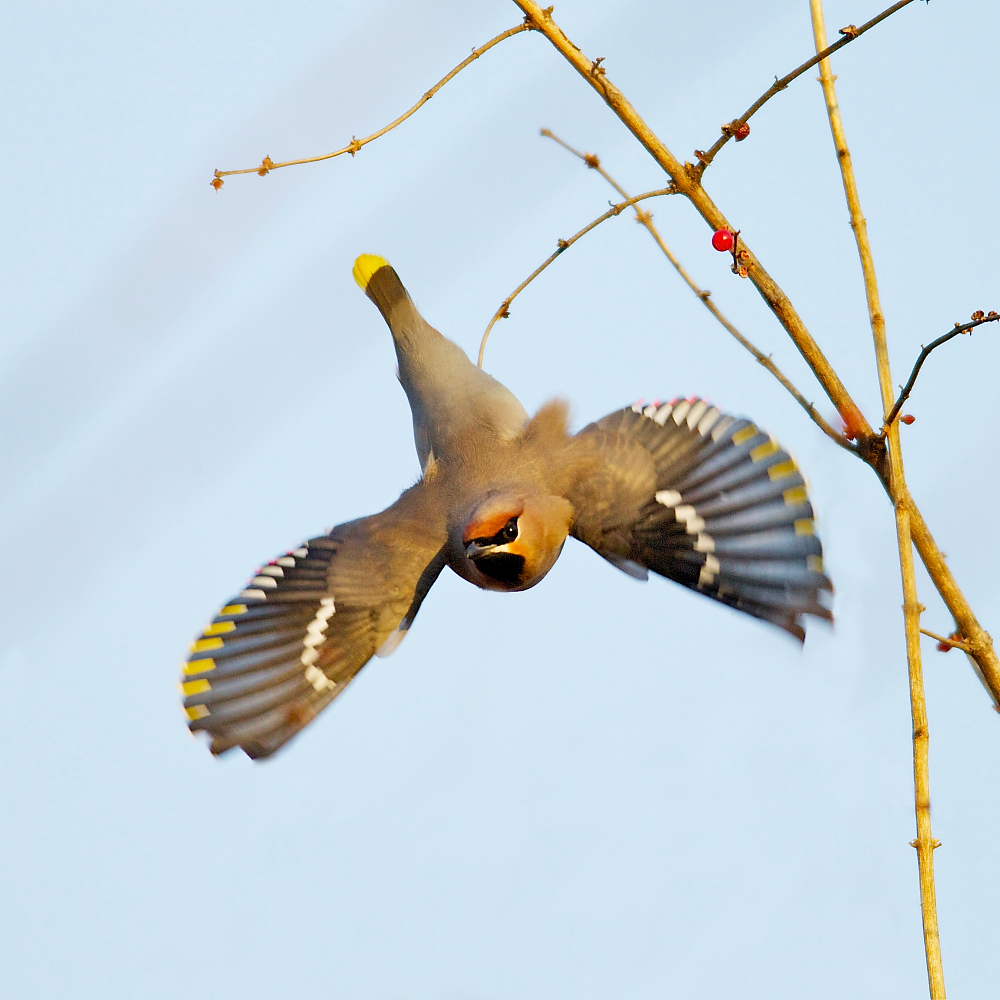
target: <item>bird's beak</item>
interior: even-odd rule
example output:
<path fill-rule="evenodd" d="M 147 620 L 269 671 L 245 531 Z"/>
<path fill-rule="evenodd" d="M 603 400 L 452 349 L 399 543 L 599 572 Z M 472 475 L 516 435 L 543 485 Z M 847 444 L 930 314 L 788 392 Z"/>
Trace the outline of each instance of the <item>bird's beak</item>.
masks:
<path fill-rule="evenodd" d="M 474 559 L 486 552 L 488 547 L 480 545 L 474 541 L 469 541 L 465 547 L 465 554 L 468 559 Z"/>

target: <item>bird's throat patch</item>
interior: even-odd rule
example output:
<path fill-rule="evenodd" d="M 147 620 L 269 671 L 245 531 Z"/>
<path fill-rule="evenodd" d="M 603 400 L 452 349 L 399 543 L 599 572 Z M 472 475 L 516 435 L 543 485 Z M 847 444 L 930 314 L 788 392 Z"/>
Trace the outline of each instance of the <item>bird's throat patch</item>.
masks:
<path fill-rule="evenodd" d="M 473 560 L 478 570 L 485 576 L 504 586 L 517 587 L 522 584 L 525 565 L 525 560 L 523 556 L 509 552 L 492 552 L 481 555 Z"/>

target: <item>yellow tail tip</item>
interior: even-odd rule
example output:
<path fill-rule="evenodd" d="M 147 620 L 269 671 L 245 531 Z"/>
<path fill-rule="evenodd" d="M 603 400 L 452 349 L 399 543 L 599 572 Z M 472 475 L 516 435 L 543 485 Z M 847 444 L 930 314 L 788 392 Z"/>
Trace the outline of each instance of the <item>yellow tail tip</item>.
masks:
<path fill-rule="evenodd" d="M 362 254 L 356 259 L 353 269 L 353 275 L 356 282 L 363 291 L 367 289 L 368 284 L 375 273 L 381 268 L 389 265 L 387 260 L 377 255 L 369 254 Z"/>

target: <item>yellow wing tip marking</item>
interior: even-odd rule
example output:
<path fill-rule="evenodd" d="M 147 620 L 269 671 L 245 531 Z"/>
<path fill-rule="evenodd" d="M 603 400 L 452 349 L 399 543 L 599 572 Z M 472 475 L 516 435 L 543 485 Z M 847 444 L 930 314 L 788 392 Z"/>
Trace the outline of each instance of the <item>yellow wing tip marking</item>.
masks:
<path fill-rule="evenodd" d="M 352 274 L 356 282 L 362 290 L 366 291 L 369 283 L 374 274 L 383 267 L 389 266 L 389 262 L 381 256 L 370 254 L 362 254 L 355 261 Z"/>
<path fill-rule="evenodd" d="M 224 622 L 214 622 L 207 627 L 203 633 L 203 637 L 208 637 L 220 634 L 228 633 L 234 631 L 237 623 L 230 621 Z"/>
<path fill-rule="evenodd" d="M 778 463 L 772 466 L 767 470 L 769 478 L 773 481 L 794 475 L 798 472 L 798 468 L 793 460 L 790 459 L 784 462 Z"/>
<path fill-rule="evenodd" d="M 799 485 L 785 490 L 782 495 L 786 505 L 793 505 L 808 502 L 808 495 L 805 486 Z"/>
<path fill-rule="evenodd" d="M 807 558 L 807 565 L 810 570 L 819 573 L 825 573 L 823 558 L 816 555 L 812 555 Z"/>
<path fill-rule="evenodd" d="M 210 711 L 207 706 L 201 705 L 193 705 L 185 708 L 186 714 L 189 720 L 197 720 L 205 717 L 209 715 Z"/>
<path fill-rule="evenodd" d="M 219 615 L 239 615 L 244 614 L 247 610 L 247 605 L 243 604 L 232 604 L 224 607 L 220 610 Z"/>
<path fill-rule="evenodd" d="M 768 440 L 750 451 L 750 457 L 751 461 L 756 462 L 761 460 L 774 454 L 780 450 L 778 444 L 772 439 Z"/>
<path fill-rule="evenodd" d="M 815 535 L 815 526 L 812 518 L 804 518 L 794 521 L 794 528 L 796 535 Z"/>
<path fill-rule="evenodd" d="M 751 424 L 733 434 L 731 440 L 733 444 L 739 446 L 759 434 L 759 430 L 756 426 Z"/>
<path fill-rule="evenodd" d="M 189 661 L 184 665 L 183 672 L 186 675 L 202 674 L 210 671 L 216 669 L 216 663 L 214 659 L 210 658 L 205 658 L 199 660 Z"/>
<path fill-rule="evenodd" d="M 206 679 L 199 679 L 181 683 L 181 689 L 182 693 L 185 697 L 199 694 L 211 690 L 211 683 Z"/>
<path fill-rule="evenodd" d="M 221 637 L 214 636 L 209 638 L 200 638 L 193 643 L 190 650 L 191 653 L 197 653 L 221 648 L 225 645 Z"/>

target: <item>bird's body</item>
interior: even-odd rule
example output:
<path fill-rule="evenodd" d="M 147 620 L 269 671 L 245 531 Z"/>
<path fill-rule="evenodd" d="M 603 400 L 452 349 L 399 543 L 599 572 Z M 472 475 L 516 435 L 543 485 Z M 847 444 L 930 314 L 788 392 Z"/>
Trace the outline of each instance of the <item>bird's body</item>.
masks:
<path fill-rule="evenodd" d="M 473 450 L 491 450 L 495 442 L 511 441 L 522 431 L 528 420 L 528 414 L 512 392 L 490 375 L 472 364 L 462 349 L 442 335 L 421 316 L 393 269 L 385 266 L 381 258 L 363 254 L 355 264 L 354 277 L 380 310 L 391 332 L 397 356 L 399 380 L 409 401 L 413 420 L 415 444 L 422 468 L 426 466 L 429 457 L 464 459 Z"/>
<path fill-rule="evenodd" d="M 266 757 L 285 744 L 341 692 L 372 656 L 396 649 L 444 565 L 484 590 L 527 590 L 545 577 L 571 533 L 627 574 L 644 580 L 650 570 L 803 637 L 802 614 L 831 617 L 819 596 L 828 587 L 802 476 L 782 448 L 746 419 L 731 418 L 698 398 L 622 409 L 571 436 L 564 402 L 548 403 L 532 419 L 507 387 L 473 365 L 463 351 L 424 321 L 392 268 L 383 259 L 364 254 L 355 265 L 355 278 L 380 310 L 394 338 L 401 383 L 410 403 L 422 479 L 380 514 L 342 524 L 263 567 L 243 592 L 223 608 L 193 646 L 182 684 L 190 728 L 209 732 L 216 754 L 239 745 L 251 757 Z"/>

